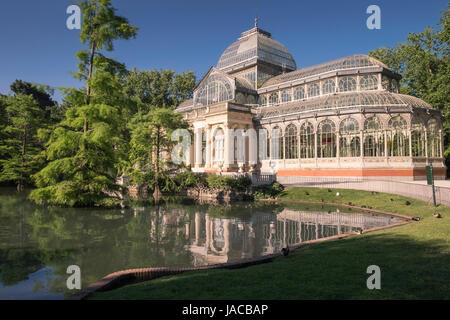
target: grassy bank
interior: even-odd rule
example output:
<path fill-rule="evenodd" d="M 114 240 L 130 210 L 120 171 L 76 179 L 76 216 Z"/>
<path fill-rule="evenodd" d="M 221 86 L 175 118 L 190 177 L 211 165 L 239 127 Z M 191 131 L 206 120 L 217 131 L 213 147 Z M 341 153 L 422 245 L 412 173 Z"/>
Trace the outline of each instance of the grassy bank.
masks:
<path fill-rule="evenodd" d="M 279 258 L 271 263 L 233 270 L 217 270 L 193 272 L 158 279 L 124 287 L 108 292 L 96 293 L 92 299 L 450 299 L 450 207 L 442 206 L 436 208 L 422 201 L 395 195 L 352 190 L 336 189 L 294 188 L 287 188 L 278 199 L 333 202 L 363 206 L 413 216 L 422 217 L 421 221 L 402 226 L 354 236 L 344 239 L 315 244 L 293 252 L 289 256 Z M 367 275 L 366 270 L 369 265 L 378 265 L 381 269 L 381 290 L 368 290 L 366 286 Z M 444 217 L 438 220 L 432 216 L 436 211 Z"/>

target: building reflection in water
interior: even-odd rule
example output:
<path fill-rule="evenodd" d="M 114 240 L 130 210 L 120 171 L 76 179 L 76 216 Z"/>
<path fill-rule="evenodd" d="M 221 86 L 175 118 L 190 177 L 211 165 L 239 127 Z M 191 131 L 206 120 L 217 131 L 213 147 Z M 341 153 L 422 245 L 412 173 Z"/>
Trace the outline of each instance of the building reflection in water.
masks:
<path fill-rule="evenodd" d="M 284 208 L 280 213 L 276 214 L 265 212 L 255 212 L 246 219 L 236 218 L 221 218 L 199 211 L 187 217 L 183 210 L 172 210 L 158 213 L 160 223 L 152 223 L 151 236 L 154 241 L 155 234 L 160 234 L 163 239 L 170 232 L 175 232 L 185 243 L 183 247 L 192 254 L 192 265 L 197 266 L 211 264 L 223 263 L 270 254 L 278 252 L 288 244 L 293 244 L 360 230 L 396 223 L 399 219 L 389 216 L 384 216 L 369 214 L 311 211 L 299 211 Z M 161 230 L 157 230 L 159 226 Z"/>

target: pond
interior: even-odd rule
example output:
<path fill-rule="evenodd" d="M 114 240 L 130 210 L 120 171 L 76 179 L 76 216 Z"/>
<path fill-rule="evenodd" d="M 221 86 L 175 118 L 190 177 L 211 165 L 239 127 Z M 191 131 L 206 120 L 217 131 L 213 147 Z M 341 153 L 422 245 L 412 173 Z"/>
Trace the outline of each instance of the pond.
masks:
<path fill-rule="evenodd" d="M 66 288 L 67 266 L 76 265 L 80 267 L 83 288 L 112 272 L 132 268 L 166 266 L 195 266 L 228 262 L 279 252 L 286 245 L 389 224 L 397 223 L 399 219 L 395 217 L 356 212 L 341 208 L 294 204 L 279 205 L 258 202 L 227 205 L 201 204 L 186 200 L 168 200 L 158 206 L 136 206 L 126 210 L 112 209 L 48 208 L 36 205 L 26 199 L 26 194 L 19 194 L 9 188 L 0 188 L 0 299 L 60 299 L 75 292 Z"/>

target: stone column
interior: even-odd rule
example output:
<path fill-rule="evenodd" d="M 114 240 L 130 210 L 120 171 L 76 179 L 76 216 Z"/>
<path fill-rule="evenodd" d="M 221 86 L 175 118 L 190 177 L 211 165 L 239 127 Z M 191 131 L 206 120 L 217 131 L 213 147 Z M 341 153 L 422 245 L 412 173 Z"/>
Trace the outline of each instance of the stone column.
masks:
<path fill-rule="evenodd" d="M 205 168 L 209 168 L 211 167 L 211 163 L 212 145 L 212 138 L 211 127 L 208 125 L 206 129 L 206 153 Z"/>
<path fill-rule="evenodd" d="M 439 148 L 440 152 L 440 156 L 442 159 L 443 155 L 443 151 L 444 153 L 443 148 L 444 140 L 442 130 L 439 130 L 440 140 L 440 144 Z"/>
<path fill-rule="evenodd" d="M 230 125 L 226 125 L 225 127 L 224 138 L 224 164 L 223 169 L 225 170 L 229 170 L 234 162 L 234 141 L 233 130 Z"/>
<path fill-rule="evenodd" d="M 202 153 L 202 128 L 197 128 L 195 132 L 195 140 L 194 144 L 195 152 L 195 167 L 198 168 L 203 164 Z"/>
<path fill-rule="evenodd" d="M 253 168 L 257 165 L 258 156 L 257 151 L 258 153 L 257 145 L 258 143 L 255 129 L 251 128 L 247 129 L 247 130 L 249 153 L 249 165 L 252 169 Z"/>

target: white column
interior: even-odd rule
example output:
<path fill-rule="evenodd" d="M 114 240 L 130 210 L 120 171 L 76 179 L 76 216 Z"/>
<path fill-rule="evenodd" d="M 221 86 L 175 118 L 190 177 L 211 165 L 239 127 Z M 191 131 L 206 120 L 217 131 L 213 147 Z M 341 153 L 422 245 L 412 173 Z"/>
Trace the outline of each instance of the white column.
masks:
<path fill-rule="evenodd" d="M 256 166 L 257 162 L 257 138 L 255 129 L 251 128 L 249 128 L 248 130 L 247 128 L 247 133 L 249 144 L 249 165 L 252 166 Z"/>
<path fill-rule="evenodd" d="M 195 167 L 200 167 L 202 164 L 202 128 L 197 128 L 195 132 L 195 139 L 194 143 L 195 153 Z"/>
<path fill-rule="evenodd" d="M 224 140 L 224 169 L 229 169 L 234 162 L 234 142 L 233 129 L 227 125 L 226 127 L 225 125 Z"/>
<path fill-rule="evenodd" d="M 208 126 L 206 129 L 206 152 L 205 168 L 207 168 L 211 167 L 211 163 L 212 145 L 212 137 L 211 128 Z"/>

